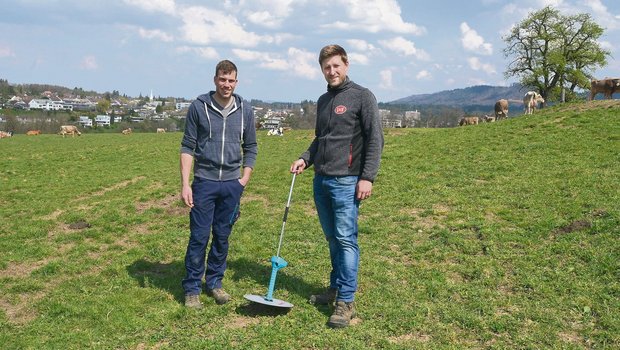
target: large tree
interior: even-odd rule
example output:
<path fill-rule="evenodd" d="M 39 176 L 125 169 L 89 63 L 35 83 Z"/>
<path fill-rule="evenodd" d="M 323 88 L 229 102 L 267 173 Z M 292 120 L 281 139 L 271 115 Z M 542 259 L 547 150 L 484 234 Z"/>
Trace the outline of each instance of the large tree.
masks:
<path fill-rule="evenodd" d="M 593 21 L 589 14 L 564 15 L 552 7 L 548 6 L 540 10 L 532 13 L 525 19 L 512 28 L 511 32 L 503 38 L 507 45 L 504 51 L 505 56 L 514 58 L 509 64 L 505 73 L 506 78 L 518 76 L 522 85 L 536 89 L 545 99 L 557 100 L 563 89 L 568 89 L 570 94 L 574 96 L 576 88 L 589 89 L 594 69 L 605 66 L 610 52 L 603 49 L 597 40 L 603 33 L 603 28 Z"/>

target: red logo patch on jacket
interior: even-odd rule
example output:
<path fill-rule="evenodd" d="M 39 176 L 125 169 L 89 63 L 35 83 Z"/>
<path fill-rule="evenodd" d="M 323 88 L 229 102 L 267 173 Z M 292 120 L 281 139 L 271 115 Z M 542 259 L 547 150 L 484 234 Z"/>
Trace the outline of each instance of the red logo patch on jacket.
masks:
<path fill-rule="evenodd" d="M 338 105 L 340 106 L 335 107 L 334 112 L 339 115 L 343 114 L 345 113 L 347 109 L 346 106 L 342 105 Z"/>

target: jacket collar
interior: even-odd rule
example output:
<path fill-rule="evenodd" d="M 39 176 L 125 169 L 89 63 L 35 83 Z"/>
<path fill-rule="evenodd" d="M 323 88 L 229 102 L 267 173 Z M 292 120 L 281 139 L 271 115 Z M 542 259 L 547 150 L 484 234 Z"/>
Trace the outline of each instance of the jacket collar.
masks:
<path fill-rule="evenodd" d="M 337 92 L 345 90 L 350 86 L 352 82 L 351 81 L 347 75 L 346 77 L 342 84 L 341 84 L 336 87 L 331 87 L 328 83 L 327 90 L 330 92 Z"/>

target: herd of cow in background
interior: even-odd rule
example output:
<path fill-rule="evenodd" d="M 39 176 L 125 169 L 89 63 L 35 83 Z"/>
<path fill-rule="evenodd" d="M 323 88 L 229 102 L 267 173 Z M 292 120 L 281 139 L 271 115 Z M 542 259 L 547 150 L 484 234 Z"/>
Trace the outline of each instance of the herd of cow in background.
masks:
<path fill-rule="evenodd" d="M 462 117 L 459 121 L 459 126 L 472 125 L 476 125 L 482 122 L 493 122 L 508 118 L 508 100 L 504 99 L 499 99 L 494 106 L 494 116 L 485 115 L 481 117 L 474 116 Z M 602 93 L 605 99 L 612 99 L 614 93 L 620 92 L 620 78 L 607 78 L 599 80 L 591 80 L 591 86 L 589 100 L 593 100 L 597 94 Z M 539 105 L 545 102 L 544 98 L 538 93 L 534 91 L 528 91 L 523 98 L 524 114 L 529 115 L 533 114 Z M 67 135 L 76 136 L 81 136 L 81 133 L 75 125 L 63 125 L 58 133 L 64 137 Z M 282 127 L 268 131 L 268 135 L 282 136 L 284 129 Z M 0 131 L 0 139 L 10 137 L 14 134 L 10 131 Z M 41 135 L 41 130 L 30 130 L 25 134 L 30 136 Z M 122 129 L 122 134 L 127 135 L 132 133 L 132 128 Z M 167 131 L 162 128 L 157 128 L 156 133 L 164 133 Z"/>
<path fill-rule="evenodd" d="M 482 122 L 493 122 L 508 118 L 508 113 L 509 109 L 508 100 L 504 99 L 499 99 L 494 106 L 494 116 L 485 115 L 481 117 L 464 117 L 459 120 L 459 126 L 472 125 L 476 125 Z M 543 97 L 538 93 L 534 91 L 528 91 L 523 98 L 524 114 L 529 115 L 534 113 L 538 105 L 545 102 Z"/>
<path fill-rule="evenodd" d="M 462 117 L 459 121 L 459 126 L 472 125 L 476 125 L 482 122 L 493 122 L 508 118 L 508 100 L 504 99 L 500 99 L 495 103 L 494 110 L 494 116 L 485 115 L 481 117 L 474 116 Z M 602 93 L 605 99 L 612 99 L 613 93 L 620 93 L 620 78 L 606 78 L 601 80 L 592 80 L 589 100 L 593 100 L 597 94 Z M 545 100 L 540 94 L 534 91 L 528 91 L 523 98 L 524 114 L 529 115 L 533 114 L 540 104 L 544 104 Z"/>

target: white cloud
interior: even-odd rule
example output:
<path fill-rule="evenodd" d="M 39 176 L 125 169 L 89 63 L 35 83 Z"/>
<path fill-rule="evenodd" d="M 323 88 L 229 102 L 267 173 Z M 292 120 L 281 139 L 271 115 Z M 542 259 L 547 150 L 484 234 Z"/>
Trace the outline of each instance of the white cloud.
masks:
<path fill-rule="evenodd" d="M 142 28 L 138 28 L 138 32 L 139 34 L 142 38 L 151 39 L 157 39 L 165 42 L 169 42 L 173 41 L 173 36 L 166 33 L 160 30 L 154 29 L 156 30 L 149 30 Z"/>
<path fill-rule="evenodd" d="M 349 47 L 350 47 L 354 50 L 361 51 L 374 51 L 378 49 L 371 44 L 364 40 L 356 39 L 350 39 L 346 41 Z"/>
<path fill-rule="evenodd" d="M 184 46 L 180 46 L 175 49 L 176 52 L 180 54 L 189 53 L 194 53 L 206 59 L 214 60 L 219 58 L 219 54 L 214 48 L 208 47 L 196 47 Z"/>
<path fill-rule="evenodd" d="M 213 43 L 222 43 L 240 47 L 255 47 L 262 41 L 269 42 L 275 39 L 267 36 L 263 37 L 252 32 L 246 31 L 233 14 L 227 14 L 223 12 L 203 7 L 195 6 L 197 7 L 189 7 L 181 10 L 181 17 L 184 23 L 181 30 L 185 39 L 191 43 L 203 45 L 209 45 Z"/>
<path fill-rule="evenodd" d="M 84 56 L 80 64 L 80 68 L 86 70 L 97 70 L 98 68 L 98 64 L 95 56 L 93 55 Z"/>
<path fill-rule="evenodd" d="M 257 0 L 249 1 L 241 0 L 235 9 L 243 8 L 246 18 L 252 23 L 269 28 L 279 28 L 284 20 L 291 16 L 293 9 L 293 5 L 299 5 L 306 1 L 280 0 Z M 227 4 L 229 9 L 236 5 L 232 4 Z"/>
<path fill-rule="evenodd" d="M 586 7 L 590 8 L 597 23 L 606 28 L 611 30 L 620 29 L 620 15 L 614 15 L 610 13 L 605 5 L 599 0 L 583 0 Z"/>
<path fill-rule="evenodd" d="M 416 75 L 416 79 L 419 80 L 428 80 L 432 78 L 432 76 L 430 72 L 426 70 L 422 70 Z"/>
<path fill-rule="evenodd" d="M 0 46 L 0 58 L 7 57 L 14 57 L 15 55 L 11 48 L 7 46 Z"/>
<path fill-rule="evenodd" d="M 340 9 L 336 7 L 341 4 L 348 20 L 347 22 L 340 20 L 330 24 L 324 25 L 321 27 L 355 31 L 364 31 L 374 33 L 384 31 L 388 31 L 406 34 L 421 35 L 426 33 L 426 29 L 413 23 L 409 23 L 404 21 L 401 15 L 401 10 L 397 1 L 393 0 L 334 0 L 329 6 L 339 13 Z"/>
<path fill-rule="evenodd" d="M 469 51 L 484 55 L 491 55 L 493 52 L 492 45 L 485 42 L 483 37 L 479 35 L 476 31 L 469 27 L 469 25 L 465 22 L 460 24 L 460 29 L 462 34 L 461 41 L 464 48 Z"/>
<path fill-rule="evenodd" d="M 138 7 L 148 12 L 161 12 L 169 14 L 175 14 L 176 5 L 174 0 L 124 0 L 125 3 L 134 6 Z"/>
<path fill-rule="evenodd" d="M 392 70 L 388 69 L 380 71 L 381 83 L 380 81 L 379 87 L 383 89 L 392 89 L 394 88 L 393 81 L 393 74 Z"/>
<path fill-rule="evenodd" d="M 233 49 L 232 52 L 240 59 L 246 61 L 256 61 L 259 67 L 271 70 L 284 71 L 292 72 L 292 75 L 309 79 L 316 79 L 320 74 L 320 70 L 317 63 L 315 63 L 316 59 L 315 54 L 304 50 L 291 47 L 287 50 L 285 58 L 279 54 L 256 51 L 252 50 L 238 49 Z"/>
<path fill-rule="evenodd" d="M 600 41 L 598 42 L 602 49 L 610 51 L 614 51 L 614 45 L 607 41 Z"/>
<path fill-rule="evenodd" d="M 490 64 L 486 64 L 481 62 L 477 57 L 472 57 L 468 58 L 469 67 L 473 70 L 478 71 L 480 70 L 487 73 L 488 74 L 495 74 L 496 70 L 494 66 Z"/>
<path fill-rule="evenodd" d="M 380 40 L 379 43 L 386 48 L 393 51 L 406 56 L 413 56 L 420 60 L 429 60 L 429 55 L 423 50 L 416 48 L 414 43 L 405 39 L 405 38 L 399 36 L 389 40 Z"/>
<path fill-rule="evenodd" d="M 347 55 L 350 63 L 365 65 L 369 65 L 369 59 L 366 55 L 358 53 L 348 53 Z"/>

